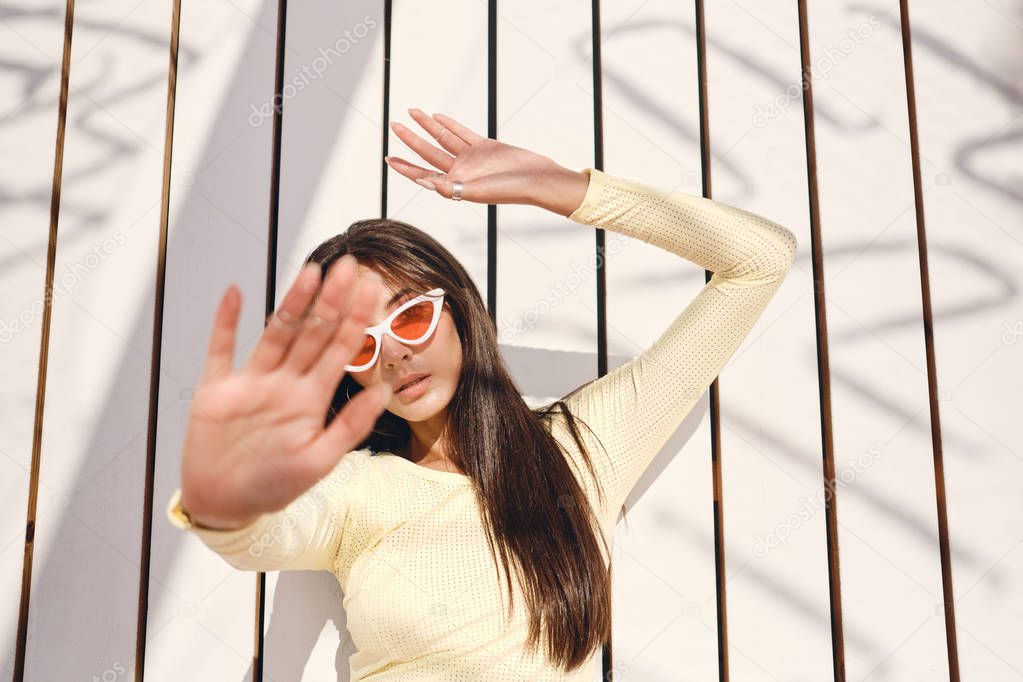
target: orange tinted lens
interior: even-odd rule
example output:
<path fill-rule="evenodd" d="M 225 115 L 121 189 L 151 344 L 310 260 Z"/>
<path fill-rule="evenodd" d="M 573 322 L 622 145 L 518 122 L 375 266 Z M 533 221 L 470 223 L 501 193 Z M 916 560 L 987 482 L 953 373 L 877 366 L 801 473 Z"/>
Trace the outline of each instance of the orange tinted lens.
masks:
<path fill-rule="evenodd" d="M 391 330 L 397 336 L 406 341 L 418 341 L 428 330 L 433 317 L 434 303 L 430 301 L 423 301 L 410 307 L 397 316 L 392 323 Z"/>
<path fill-rule="evenodd" d="M 348 364 L 355 365 L 362 365 L 369 362 L 373 357 L 376 343 L 374 338 L 367 333 L 364 337 L 363 345 L 354 357 L 350 360 Z"/>

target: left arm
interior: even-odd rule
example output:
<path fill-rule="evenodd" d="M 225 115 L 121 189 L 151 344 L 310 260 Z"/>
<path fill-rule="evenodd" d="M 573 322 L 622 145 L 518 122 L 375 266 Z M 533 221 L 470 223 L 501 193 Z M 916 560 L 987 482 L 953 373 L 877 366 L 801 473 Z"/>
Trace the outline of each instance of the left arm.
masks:
<path fill-rule="evenodd" d="M 586 427 L 581 429 L 601 484 L 608 492 L 609 509 L 618 509 L 648 465 L 734 353 L 774 295 L 793 262 L 797 246 L 793 232 L 763 217 L 716 201 L 679 192 L 663 192 L 649 186 L 588 168 L 578 172 L 562 167 L 547 157 L 479 134 L 449 116 L 410 109 L 410 114 L 440 146 L 435 146 L 396 121 L 390 125 L 396 134 L 434 168 L 424 167 L 394 156 L 385 157 L 391 168 L 444 197 L 453 198 L 454 181 L 462 182 L 461 199 L 481 203 L 514 203 L 540 206 L 580 223 L 617 232 L 650 243 L 715 273 L 654 343 L 635 358 L 565 397 L 570 410 L 589 425 L 606 448 L 609 459 L 590 446 L 592 439 Z"/>
<path fill-rule="evenodd" d="M 664 249 L 715 273 L 709 281 L 650 346 L 633 359 L 571 393 L 565 399 L 573 415 L 580 417 L 595 433 L 608 453 L 606 458 L 585 427 L 580 429 L 599 479 L 606 492 L 608 509 L 616 514 L 639 478 L 737 349 L 776 292 L 794 260 L 797 244 L 793 232 L 761 216 L 715 201 L 678 192 L 663 192 L 649 186 L 588 168 L 589 183 L 581 204 L 567 216 L 575 222 L 614 231 Z"/>

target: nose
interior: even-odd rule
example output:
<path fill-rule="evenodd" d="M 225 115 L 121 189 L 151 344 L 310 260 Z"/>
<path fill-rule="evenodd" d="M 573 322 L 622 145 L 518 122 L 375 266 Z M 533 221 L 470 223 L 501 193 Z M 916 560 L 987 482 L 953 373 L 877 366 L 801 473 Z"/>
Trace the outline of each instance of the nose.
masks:
<path fill-rule="evenodd" d="M 411 357 L 412 351 L 408 346 L 393 338 L 389 334 L 384 334 L 381 341 L 380 356 L 380 360 L 387 368 L 392 368 L 398 365 L 406 357 Z"/>

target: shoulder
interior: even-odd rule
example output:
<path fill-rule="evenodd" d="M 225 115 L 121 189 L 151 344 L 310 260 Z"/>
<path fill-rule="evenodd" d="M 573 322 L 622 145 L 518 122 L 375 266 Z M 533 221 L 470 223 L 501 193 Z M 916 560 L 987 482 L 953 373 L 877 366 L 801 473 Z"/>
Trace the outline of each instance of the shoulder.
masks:
<path fill-rule="evenodd" d="M 564 402 L 560 405 L 553 404 L 546 418 L 546 423 L 552 436 L 559 445 L 574 475 L 591 504 L 602 518 L 606 511 L 606 500 L 601 500 L 597 486 L 607 479 L 609 463 L 607 455 L 600 442 L 584 419 L 574 412 L 570 402 Z M 590 459 L 588 464 L 579 444 L 573 434 L 572 423 Z"/>
<path fill-rule="evenodd" d="M 368 481 L 373 464 L 371 451 L 367 448 L 348 452 L 340 459 L 331 471 L 314 486 L 324 490 L 328 490 L 348 496 L 353 488 Z"/>

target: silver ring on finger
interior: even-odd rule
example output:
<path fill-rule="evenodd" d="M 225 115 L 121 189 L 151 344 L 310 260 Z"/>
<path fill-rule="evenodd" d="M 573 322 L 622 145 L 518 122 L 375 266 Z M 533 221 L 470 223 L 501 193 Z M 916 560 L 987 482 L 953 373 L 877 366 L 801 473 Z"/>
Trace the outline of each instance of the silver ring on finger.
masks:
<path fill-rule="evenodd" d="M 462 200 L 463 183 L 460 181 L 453 181 L 452 186 L 453 189 L 452 194 L 452 200 L 458 201 Z"/>

